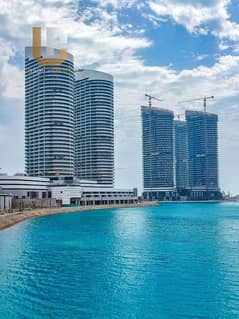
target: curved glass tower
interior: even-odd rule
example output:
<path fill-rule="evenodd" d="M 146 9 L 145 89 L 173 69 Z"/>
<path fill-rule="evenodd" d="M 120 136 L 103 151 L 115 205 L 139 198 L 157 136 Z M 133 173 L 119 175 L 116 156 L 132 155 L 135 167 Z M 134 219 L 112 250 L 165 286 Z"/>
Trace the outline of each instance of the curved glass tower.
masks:
<path fill-rule="evenodd" d="M 75 75 L 75 159 L 76 163 L 75 168 L 76 174 L 79 178 L 96 181 L 101 184 L 110 185 L 114 185 L 114 113 L 113 90 L 113 78 L 111 75 L 101 72 L 90 70 L 78 70 Z"/>
<path fill-rule="evenodd" d="M 25 151 L 26 173 L 31 176 L 44 176 L 48 177 L 59 176 L 68 176 L 74 174 L 74 106 L 73 102 L 74 84 L 74 76 L 73 59 L 72 55 L 68 54 L 66 59 L 57 65 L 57 59 L 59 55 L 59 50 L 55 49 L 51 49 L 51 54 L 49 57 L 49 48 L 45 47 L 41 48 L 41 53 L 43 58 L 48 58 L 44 64 L 39 63 L 38 59 L 33 58 L 33 48 L 27 47 L 25 53 Z"/>

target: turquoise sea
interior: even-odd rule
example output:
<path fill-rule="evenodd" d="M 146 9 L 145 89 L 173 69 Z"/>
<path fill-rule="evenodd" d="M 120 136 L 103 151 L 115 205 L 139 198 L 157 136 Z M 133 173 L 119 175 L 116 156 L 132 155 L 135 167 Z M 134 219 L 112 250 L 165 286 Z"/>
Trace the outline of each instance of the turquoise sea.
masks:
<path fill-rule="evenodd" d="M 239 204 L 234 203 L 200 204 L 165 204 L 156 207 L 104 210 L 90 212 L 50 216 L 27 221 L 0 232 L 0 319 L 154 319 L 239 319 Z"/>

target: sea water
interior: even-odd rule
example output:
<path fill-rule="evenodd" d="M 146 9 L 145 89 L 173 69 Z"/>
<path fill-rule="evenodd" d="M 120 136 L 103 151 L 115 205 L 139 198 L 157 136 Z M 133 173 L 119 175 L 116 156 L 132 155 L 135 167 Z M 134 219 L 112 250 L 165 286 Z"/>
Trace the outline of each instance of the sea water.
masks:
<path fill-rule="evenodd" d="M 154 207 L 104 210 L 49 216 L 26 221 L 0 232 L 0 319 L 150 319 L 239 319 L 239 204 L 220 203 L 165 204 Z"/>

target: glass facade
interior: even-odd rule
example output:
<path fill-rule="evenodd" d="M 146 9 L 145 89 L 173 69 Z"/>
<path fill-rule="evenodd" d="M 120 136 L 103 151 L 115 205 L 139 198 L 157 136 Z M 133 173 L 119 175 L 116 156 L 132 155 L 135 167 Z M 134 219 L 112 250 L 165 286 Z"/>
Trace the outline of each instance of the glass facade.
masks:
<path fill-rule="evenodd" d="M 175 145 L 175 161 L 176 183 L 176 187 L 179 189 L 186 188 L 188 185 L 188 142 L 187 129 L 187 125 L 186 121 L 182 121 L 176 120 L 174 122 Z"/>
<path fill-rule="evenodd" d="M 93 180 L 101 184 L 114 185 L 114 122 L 113 79 L 111 75 L 101 72 L 89 70 L 81 70 L 76 73 L 74 98 L 75 100 L 75 168 L 76 174 L 80 179 Z"/>
<path fill-rule="evenodd" d="M 218 182 L 218 116 L 214 114 L 196 111 L 186 111 L 186 115 L 188 135 L 188 154 L 189 176 L 189 187 L 196 189 L 201 189 L 207 191 L 216 191 L 219 189 Z"/>
<path fill-rule="evenodd" d="M 50 62 L 46 65 L 41 65 L 38 60 L 32 58 L 32 48 L 30 47 L 25 50 L 25 149 L 26 173 L 30 176 L 43 176 L 50 177 L 60 175 L 74 175 L 74 113 L 73 98 L 74 82 L 73 57 L 69 54 L 65 61 L 57 66 L 51 65 Z M 45 59 L 49 48 L 42 47 L 42 55 Z M 54 49 L 53 57 L 58 57 L 59 50 Z"/>
<path fill-rule="evenodd" d="M 164 191 L 174 187 L 174 162 L 173 123 L 174 115 L 172 111 L 167 110 L 154 107 L 151 108 L 143 106 L 141 107 L 142 125 L 143 155 L 143 164 L 144 186 L 144 191 Z"/>

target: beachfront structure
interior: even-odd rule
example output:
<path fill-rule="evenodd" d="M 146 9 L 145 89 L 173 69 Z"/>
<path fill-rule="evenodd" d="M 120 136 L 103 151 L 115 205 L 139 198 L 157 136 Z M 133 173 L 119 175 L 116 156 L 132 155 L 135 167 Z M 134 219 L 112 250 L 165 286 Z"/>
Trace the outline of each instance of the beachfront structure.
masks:
<path fill-rule="evenodd" d="M 15 199 L 42 199 L 51 198 L 59 200 L 64 205 L 113 205 L 138 203 L 137 189 L 118 189 L 110 187 L 106 185 L 99 184 L 95 181 L 80 180 L 73 176 L 60 176 L 54 179 L 35 177 L 31 177 L 20 174 L 14 176 L 0 175 L 0 188 L 2 192 L 2 198 L 7 194 Z"/>
<path fill-rule="evenodd" d="M 4 175 L 0 175 L 0 186 L 4 192 L 12 195 L 14 199 L 40 199 L 52 197 L 49 189 L 49 185 L 50 181 L 48 178 L 34 177 L 25 176 L 24 174 L 17 175 L 13 176 Z"/>
<path fill-rule="evenodd" d="M 51 187 L 52 197 L 62 202 L 62 205 L 77 205 L 81 206 L 96 205 L 113 205 L 132 204 L 138 202 L 137 191 L 136 189 L 118 189 L 110 187 L 105 185 L 101 185 L 96 182 L 92 181 L 84 181 L 82 180 L 77 183 L 60 185 L 62 183 L 54 183 Z"/>
<path fill-rule="evenodd" d="M 32 47 L 25 48 L 25 157 L 26 173 L 30 176 L 36 177 L 41 176 L 48 177 L 74 174 L 74 107 L 73 103 L 74 81 L 73 57 L 68 53 L 66 58 L 62 62 L 59 58 L 59 50 L 45 47 L 41 47 L 41 57 L 37 58 Z"/>
<path fill-rule="evenodd" d="M 174 130 L 175 152 L 175 170 L 176 186 L 178 191 L 179 191 L 188 187 L 188 144 L 187 125 L 186 121 L 176 120 L 174 122 Z"/>
<path fill-rule="evenodd" d="M 75 73 L 75 89 L 74 93 L 75 113 L 75 172 L 78 177 L 82 179 L 91 180 L 103 185 L 107 185 L 111 187 L 114 183 L 114 112 L 113 89 L 113 77 L 109 74 L 91 70 L 80 70 Z"/>
<path fill-rule="evenodd" d="M 160 108 L 141 106 L 142 126 L 143 157 L 144 192 L 144 198 L 149 200 L 158 199 L 172 199 L 175 193 L 174 184 L 174 145 L 173 126 L 174 114 L 172 111 Z"/>
<path fill-rule="evenodd" d="M 216 199 L 222 195 L 219 190 L 218 177 L 218 116 L 212 113 L 196 111 L 186 111 L 186 115 L 188 138 L 188 168 L 190 196 L 195 199 Z"/>

